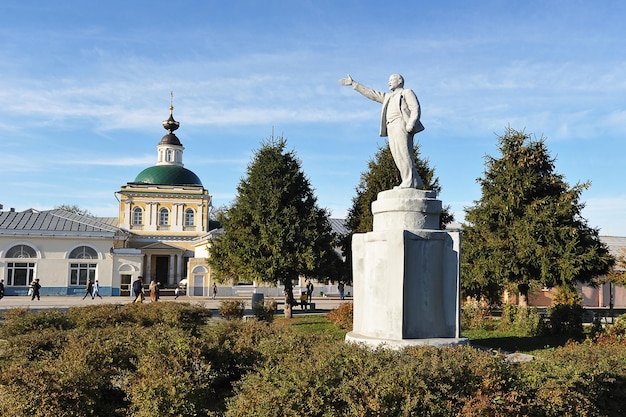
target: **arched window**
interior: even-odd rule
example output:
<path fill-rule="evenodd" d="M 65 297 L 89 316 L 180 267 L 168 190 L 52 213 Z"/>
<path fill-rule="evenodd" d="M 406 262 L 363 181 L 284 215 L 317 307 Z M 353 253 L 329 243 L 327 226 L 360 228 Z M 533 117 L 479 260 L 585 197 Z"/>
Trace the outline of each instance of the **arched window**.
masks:
<path fill-rule="evenodd" d="M 193 209 L 189 208 L 185 210 L 185 226 L 194 226 L 195 222 L 195 213 Z"/>
<path fill-rule="evenodd" d="M 36 251 L 31 247 L 27 245 L 16 245 L 9 249 L 6 254 L 5 258 L 36 258 L 37 256 Z"/>
<path fill-rule="evenodd" d="M 136 206 L 133 210 L 133 219 L 132 224 L 135 225 L 142 225 L 143 223 L 143 212 L 142 208 Z"/>
<path fill-rule="evenodd" d="M 36 262 L 7 262 L 7 286 L 25 286 L 30 284 L 34 280 Z M 10 248 L 6 253 L 5 258 L 18 259 L 22 259 L 37 258 L 37 253 L 33 248 L 27 245 L 17 245 Z"/>
<path fill-rule="evenodd" d="M 97 265 L 96 263 L 70 263 L 70 285 L 75 286 L 85 286 L 89 281 L 94 282 L 96 277 Z M 71 259 L 98 259 L 98 253 L 93 248 L 86 246 L 79 246 L 70 252 L 69 257 Z"/>
<path fill-rule="evenodd" d="M 98 259 L 98 254 L 94 249 L 87 246 L 80 246 L 71 251 L 69 255 L 69 259 Z"/>
<path fill-rule="evenodd" d="M 161 208 L 159 211 L 159 225 L 164 226 L 168 225 L 169 223 L 169 211 L 165 208 Z"/>

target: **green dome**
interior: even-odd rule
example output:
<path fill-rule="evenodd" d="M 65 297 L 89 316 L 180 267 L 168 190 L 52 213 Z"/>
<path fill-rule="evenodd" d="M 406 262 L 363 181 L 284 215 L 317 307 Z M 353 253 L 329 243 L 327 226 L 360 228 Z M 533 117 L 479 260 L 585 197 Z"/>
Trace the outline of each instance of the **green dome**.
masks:
<path fill-rule="evenodd" d="M 133 183 L 138 184 L 169 185 L 184 185 L 203 186 L 198 176 L 191 171 L 181 166 L 171 165 L 157 165 L 145 169 L 137 175 Z"/>

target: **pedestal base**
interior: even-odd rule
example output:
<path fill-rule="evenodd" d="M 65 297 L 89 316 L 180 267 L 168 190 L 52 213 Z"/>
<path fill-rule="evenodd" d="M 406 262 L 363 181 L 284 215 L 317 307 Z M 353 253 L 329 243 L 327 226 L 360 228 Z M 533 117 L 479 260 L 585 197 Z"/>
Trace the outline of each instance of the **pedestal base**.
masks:
<path fill-rule="evenodd" d="M 381 345 L 396 348 L 407 346 L 425 345 L 442 346 L 466 343 L 460 332 L 460 233 L 438 230 L 441 201 L 436 200 L 433 192 L 410 189 L 395 189 L 379 193 L 378 198 L 372 205 L 374 220 L 374 231 L 363 234 L 355 234 L 352 239 L 354 308 L 353 331 L 346 337 L 347 341 L 365 344 L 376 347 Z"/>
<path fill-rule="evenodd" d="M 373 348 L 384 347 L 399 350 L 407 347 L 416 346 L 433 346 L 437 347 L 450 346 L 465 345 L 469 344 L 469 338 L 432 338 L 410 339 L 393 340 L 389 339 L 382 339 L 366 336 L 352 332 L 349 332 L 346 336 L 345 341 Z"/>

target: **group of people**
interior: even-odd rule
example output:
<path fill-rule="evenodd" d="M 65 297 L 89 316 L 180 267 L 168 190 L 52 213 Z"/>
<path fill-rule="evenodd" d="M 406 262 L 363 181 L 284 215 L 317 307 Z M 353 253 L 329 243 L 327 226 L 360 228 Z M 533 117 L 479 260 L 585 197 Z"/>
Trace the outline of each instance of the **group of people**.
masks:
<path fill-rule="evenodd" d="M 134 301 L 139 303 L 143 302 L 145 298 L 144 289 L 144 280 L 142 276 L 140 276 L 132 283 L 132 290 L 135 298 Z M 158 283 L 154 280 L 152 280 L 148 288 L 150 296 L 151 301 L 154 302 L 158 301 L 160 297 L 160 283 Z"/>
<path fill-rule="evenodd" d="M 100 285 L 98 280 L 96 278 L 95 282 L 89 281 L 86 287 L 85 296 L 84 294 L 83 301 L 87 296 L 91 296 L 92 299 L 95 299 L 96 296 L 102 299 L 102 297 L 100 294 Z"/>
<path fill-rule="evenodd" d="M 141 275 L 132 283 L 132 290 L 135 298 L 135 302 L 143 302 L 145 297 L 144 292 L 144 280 Z M 302 291 L 300 299 L 300 304 L 303 309 L 307 304 L 312 302 L 312 296 L 314 289 L 313 283 L 309 280 L 306 285 L 306 291 Z M 83 300 L 90 295 L 94 300 L 96 296 L 102 298 L 100 294 L 100 284 L 96 278 L 95 282 L 89 281 L 86 288 Z M 33 301 L 36 297 L 40 301 L 40 292 L 41 286 L 38 277 L 31 282 L 28 294 Z M 158 301 L 159 297 L 160 284 L 153 280 L 149 286 L 150 297 L 152 302 Z M 344 284 L 340 282 L 338 286 L 340 299 L 344 300 Z M 0 280 L 0 300 L 4 297 L 5 293 L 4 280 Z M 213 282 L 212 289 L 212 298 L 215 299 L 217 294 L 217 285 Z M 175 289 L 175 298 L 179 297 L 179 288 Z"/>

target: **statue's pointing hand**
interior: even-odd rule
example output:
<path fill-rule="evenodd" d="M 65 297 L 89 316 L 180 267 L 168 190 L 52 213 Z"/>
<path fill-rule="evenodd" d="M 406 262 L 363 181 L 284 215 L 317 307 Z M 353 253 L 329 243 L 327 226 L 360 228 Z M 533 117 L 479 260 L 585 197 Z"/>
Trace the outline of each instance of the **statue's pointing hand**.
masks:
<path fill-rule="evenodd" d="M 339 83 L 342 85 L 346 86 L 350 86 L 353 84 L 353 80 L 350 75 L 349 73 L 347 77 L 348 78 L 343 78 L 339 80 Z"/>

